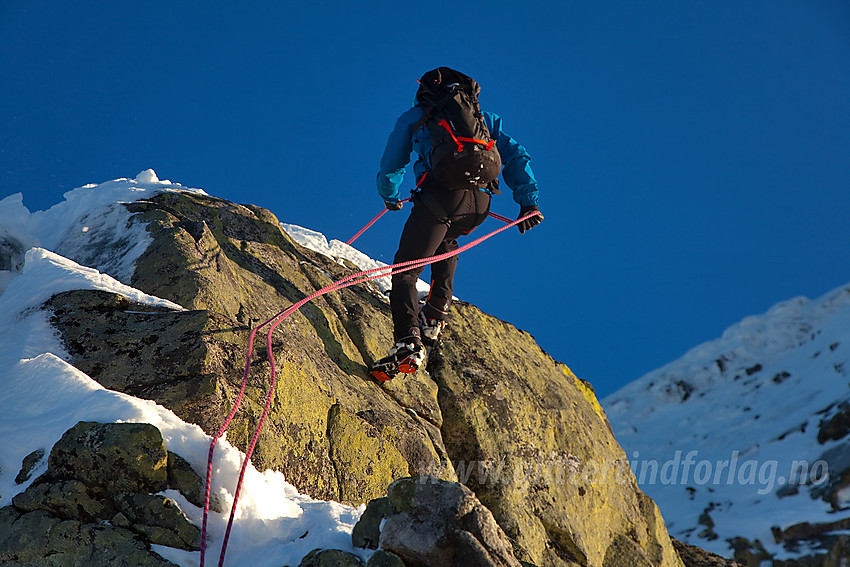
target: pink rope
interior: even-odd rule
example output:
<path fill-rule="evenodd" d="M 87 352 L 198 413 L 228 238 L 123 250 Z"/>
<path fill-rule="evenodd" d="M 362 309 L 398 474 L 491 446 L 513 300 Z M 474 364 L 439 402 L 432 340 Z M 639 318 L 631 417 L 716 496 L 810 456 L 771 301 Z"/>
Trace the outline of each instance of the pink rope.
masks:
<path fill-rule="evenodd" d="M 356 240 L 382 217 L 382 216 L 390 210 L 385 208 L 368 223 L 355 234 L 346 244 L 350 246 Z M 514 222 L 508 218 L 493 212 L 489 212 L 489 216 L 506 223 Z M 402 203 L 407 202 L 412 198 L 408 198 L 398 202 Z"/>
<path fill-rule="evenodd" d="M 246 354 L 246 361 L 241 386 L 233 407 L 216 436 L 211 441 L 209 450 L 201 538 L 200 567 L 204 567 L 214 451 L 218 439 L 224 434 L 239 408 L 246 386 L 251 364 L 251 355 L 256 334 L 261 329 L 269 325 L 266 338 L 267 354 L 271 372 L 269 388 L 262 414 L 255 429 L 240 470 L 229 518 L 223 541 L 218 566 L 223 567 L 226 550 L 245 473 L 270 407 L 276 384 L 276 366 L 272 346 L 272 333 L 281 322 L 308 302 L 324 294 L 369 281 L 414 269 L 455 256 L 467 250 L 539 213 L 535 211 L 525 216 L 495 230 L 453 251 L 434 256 L 371 269 L 352 274 L 319 290 L 282 311 L 252 330 Z M 384 213 L 386 209 L 354 237 L 359 236 Z"/>
<path fill-rule="evenodd" d="M 377 215 L 349 240 L 345 244 L 350 245 L 358 238 L 385 214 L 389 209 L 385 208 Z M 399 201 L 399 203 L 403 203 L 412 200 L 409 198 Z"/>

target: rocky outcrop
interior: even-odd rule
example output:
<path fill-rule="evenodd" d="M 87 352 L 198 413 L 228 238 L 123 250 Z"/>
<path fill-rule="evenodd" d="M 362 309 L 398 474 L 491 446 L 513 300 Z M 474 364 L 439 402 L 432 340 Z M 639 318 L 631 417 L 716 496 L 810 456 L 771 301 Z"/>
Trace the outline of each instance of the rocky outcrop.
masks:
<path fill-rule="evenodd" d="M 531 336 L 460 301 L 454 306 L 444 343 L 433 350 L 426 370 L 382 385 L 369 381 L 363 369 L 391 344 L 388 302 L 377 288 L 365 283 L 314 299 L 280 326 L 272 342 L 279 375 L 273 405 L 253 458 L 256 467 L 279 469 L 302 493 L 357 505 L 382 496 L 395 479 L 426 473 L 451 482 L 461 480 L 491 512 L 518 559 L 533 565 L 602 567 L 681 566 L 657 507 L 639 489 L 591 387 L 543 352 Z M 352 267 L 294 245 L 269 211 L 196 194 L 168 193 L 126 206 L 134 215 L 130 223 L 145 223 L 153 241 L 137 262 L 131 284 L 142 291 L 183 305 L 185 312 L 153 310 L 104 292 L 74 291 L 55 296 L 48 306 L 74 365 L 108 387 L 157 401 L 210 433 L 217 431 L 232 405 L 241 378 L 249 329 L 317 290 L 355 271 Z M 245 401 L 228 431 L 228 439 L 244 450 L 259 414 L 269 374 L 263 344 L 256 345 Z M 101 257 L 99 250 L 81 251 L 82 256 Z"/>
<path fill-rule="evenodd" d="M 429 373 L 439 384 L 439 399 L 444 421 L 442 430 L 446 447 L 455 460 L 459 478 L 479 496 L 514 543 L 520 559 L 539 565 L 602 565 L 609 567 L 644 565 L 679 565 L 679 558 L 671 546 L 662 517 L 654 503 L 640 491 L 590 385 L 540 350 L 531 336 L 466 304 L 456 305 L 444 344 L 428 364 Z"/>
<path fill-rule="evenodd" d="M 821 523 L 811 523 L 805 522 L 792 525 L 784 529 L 776 527 L 772 530 L 776 543 L 781 543 L 786 550 L 798 557 L 783 561 L 774 560 L 774 567 L 807 567 L 811 566 L 824 567 L 842 567 L 850 562 L 850 536 L 846 535 L 850 527 L 850 517 L 829 522 Z M 800 553 L 801 550 L 818 550 L 810 554 Z"/>
<path fill-rule="evenodd" d="M 382 550 L 400 558 L 407 567 L 425 567 L 437 565 L 465 565 L 469 567 L 521 567 L 512 552 L 511 544 L 486 507 L 482 505 L 471 491 L 461 484 L 442 481 L 435 477 L 423 476 L 398 480 L 389 486 L 387 497 L 371 502 L 356 528 L 352 539 L 356 546 L 372 547 L 378 542 Z"/>
<path fill-rule="evenodd" d="M 22 245 L 17 239 L 5 234 L 0 234 L 0 271 L 9 271 L 20 272 L 24 262 L 24 250 Z"/>
<path fill-rule="evenodd" d="M 742 565 L 736 561 L 724 558 L 695 546 L 680 541 L 674 538 L 672 542 L 682 561 L 685 567 L 742 567 Z"/>
<path fill-rule="evenodd" d="M 154 241 L 137 262 L 132 286 L 186 307 L 184 312 L 153 310 L 107 292 L 75 291 L 59 294 L 49 303 L 54 326 L 59 330 L 73 364 L 109 388 L 159 402 L 186 421 L 200 425 L 208 434 L 216 433 L 231 408 L 241 381 L 249 328 L 352 270 L 327 258 L 295 246 L 269 211 L 198 195 L 168 193 L 127 206 L 136 214 L 130 222 L 146 224 Z M 382 389 L 367 381 L 363 368 L 390 340 L 385 300 L 375 287 L 358 286 L 312 301 L 280 326 L 273 340 L 278 371 L 278 393 L 252 459 L 257 467 L 279 469 L 301 491 L 320 498 L 355 504 L 381 495 L 392 480 L 415 472 L 422 464 L 449 459 L 440 437 L 436 385 L 424 375 Z M 262 338 L 257 344 L 245 399 L 228 431 L 228 440 L 245 449 L 260 412 L 270 371 Z M 101 257 L 100 251 L 78 249 L 78 255 Z"/>
<path fill-rule="evenodd" d="M 822 444 L 832 441 L 841 439 L 850 433 L 850 402 L 845 402 L 840 404 L 837 412 L 830 418 L 822 421 L 819 426 L 817 441 Z"/>
<path fill-rule="evenodd" d="M 150 545 L 155 544 L 197 551 L 200 545 L 200 530 L 191 524 L 174 501 L 155 493 L 171 488 L 182 489 L 169 482 L 169 478 L 179 478 L 183 490 L 196 497 L 202 480 L 184 467 L 184 460 L 166 451 L 159 430 L 150 424 L 80 422 L 65 433 L 49 454 L 47 471 L 24 491 L 13 498 L 11 506 L 0 509 L 0 563 L 14 565 L 54 565 L 59 566 L 128 565 L 151 566 L 173 565 L 151 550 Z"/>

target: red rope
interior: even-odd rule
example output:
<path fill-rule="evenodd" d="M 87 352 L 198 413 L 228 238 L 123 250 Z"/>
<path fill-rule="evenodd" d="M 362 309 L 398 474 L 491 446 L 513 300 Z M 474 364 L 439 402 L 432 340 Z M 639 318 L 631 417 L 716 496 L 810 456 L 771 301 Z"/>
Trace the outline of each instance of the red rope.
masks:
<path fill-rule="evenodd" d="M 514 221 L 512 221 L 508 218 L 498 214 L 491 212 L 488 215 L 496 219 L 506 223 L 510 223 Z"/>
<path fill-rule="evenodd" d="M 223 567 L 226 550 L 245 473 L 259 435 L 269 410 L 276 383 L 276 366 L 272 346 L 272 333 L 282 321 L 310 301 L 324 294 L 368 281 L 411 270 L 455 256 L 479 244 L 501 232 L 539 213 L 535 211 L 525 216 L 495 230 L 451 252 L 430 257 L 367 270 L 352 274 L 319 290 L 282 311 L 251 331 L 246 356 L 246 362 L 240 389 L 233 408 L 217 434 L 211 441 L 209 450 L 201 538 L 200 567 L 204 567 L 209 506 L 212 476 L 212 465 L 215 446 L 219 438 L 224 434 L 237 411 L 244 394 L 251 365 L 251 356 L 256 332 L 270 324 L 266 337 L 267 355 L 270 364 L 271 374 L 269 388 L 262 414 L 255 429 L 240 470 L 230 514 L 221 549 L 218 567 Z M 369 226 L 382 216 L 378 215 Z"/>

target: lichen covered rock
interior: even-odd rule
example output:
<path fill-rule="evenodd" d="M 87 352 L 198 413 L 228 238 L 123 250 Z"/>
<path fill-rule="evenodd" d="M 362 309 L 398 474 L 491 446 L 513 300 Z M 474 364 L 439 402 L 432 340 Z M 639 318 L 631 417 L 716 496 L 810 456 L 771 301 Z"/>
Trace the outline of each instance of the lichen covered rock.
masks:
<path fill-rule="evenodd" d="M 538 565 L 571 565 L 617 567 L 621 565 L 681 566 L 656 505 L 639 490 L 622 448 L 618 444 L 589 384 L 578 379 L 566 366 L 551 359 L 529 335 L 463 302 L 455 303 L 444 342 L 432 355 L 427 368 L 439 386 L 439 400 L 443 415 L 442 438 L 454 460 L 458 476 L 492 512 L 513 543 L 519 559 Z"/>
<path fill-rule="evenodd" d="M 133 533 L 124 529 L 102 524 L 90 524 L 72 520 L 64 520 L 56 518 L 43 511 L 20 513 L 12 507 L 0 508 L 0 564 L 47 567 L 110 567 L 118 565 L 131 565 L 135 567 L 153 567 L 176 566 L 150 550 L 149 546 L 135 537 Z"/>
<path fill-rule="evenodd" d="M 160 431 L 151 424 L 80 422 L 66 432 L 50 451 L 47 470 L 24 491 L 13 498 L 11 506 L 0 509 L 0 564 L 25 565 L 106 567 L 116 565 L 162 566 L 173 565 L 151 550 L 150 545 L 155 544 L 195 551 L 200 546 L 200 530 L 191 524 L 174 501 L 163 496 L 150 493 L 178 487 L 169 484 L 167 475 L 169 454 L 179 469 L 182 458 L 166 451 Z"/>
<path fill-rule="evenodd" d="M 167 488 L 167 454 L 161 433 L 155 426 L 145 423 L 115 423 L 79 422 L 65 433 L 51 450 L 48 462 L 48 478 L 82 481 L 86 485 L 102 488 L 110 493 L 133 492 L 157 492 Z"/>

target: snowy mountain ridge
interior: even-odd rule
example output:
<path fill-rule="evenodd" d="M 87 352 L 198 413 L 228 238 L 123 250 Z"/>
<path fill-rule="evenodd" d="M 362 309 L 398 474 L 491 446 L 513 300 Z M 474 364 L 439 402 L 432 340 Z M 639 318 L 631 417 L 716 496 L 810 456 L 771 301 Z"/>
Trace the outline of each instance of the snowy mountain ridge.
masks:
<path fill-rule="evenodd" d="M 73 258 L 81 248 L 88 233 L 105 227 L 111 229 L 103 232 L 114 241 L 123 243 L 126 250 L 111 250 L 110 258 L 99 264 L 95 261 L 91 266 L 102 272 L 107 272 L 120 281 L 128 284 L 135 261 L 151 241 L 143 227 L 128 230 L 127 221 L 130 215 L 117 204 L 135 201 L 166 191 L 183 191 L 205 195 L 204 190 L 188 188 L 168 180 L 159 180 L 154 171 L 149 169 L 138 174 L 134 179 L 122 178 L 98 184 L 88 184 L 65 193 L 63 201 L 44 211 L 31 212 L 23 205 L 23 195 L 19 193 L 0 199 L 0 242 L 8 249 L 16 251 L 5 263 L 0 263 L 0 294 L 23 265 L 23 253 L 32 248 L 39 247 Z"/>
<path fill-rule="evenodd" d="M 625 403 L 629 396 L 650 390 L 654 399 L 660 402 L 682 401 L 682 397 L 709 389 L 728 379 L 734 380 L 734 371 L 743 369 L 751 375 L 757 365 L 765 366 L 781 358 L 790 351 L 815 340 L 823 331 L 823 322 L 850 308 L 850 284 L 832 290 L 814 301 L 802 296 L 778 303 L 762 315 L 749 316 L 725 330 L 720 338 L 706 342 L 693 348 L 680 358 L 650 372 L 606 398 L 606 407 L 611 415 L 617 415 L 619 406 Z"/>
<path fill-rule="evenodd" d="M 800 297 L 778 303 L 762 315 L 750 316 L 728 328 L 720 338 L 697 346 L 677 360 L 647 374 L 602 401 L 620 443 L 632 460 L 631 465 L 643 490 L 658 502 L 673 536 L 729 557 L 740 537 L 759 544 L 773 559 L 799 556 L 807 551 L 781 537 L 784 529 L 806 522 L 833 527 L 850 505 L 850 490 L 842 479 L 850 466 L 850 447 L 844 430 L 824 435 L 826 426 L 845 423 L 850 382 L 850 284 L 835 289 L 814 300 Z M 826 531 L 833 534 L 845 533 L 837 528 Z"/>

